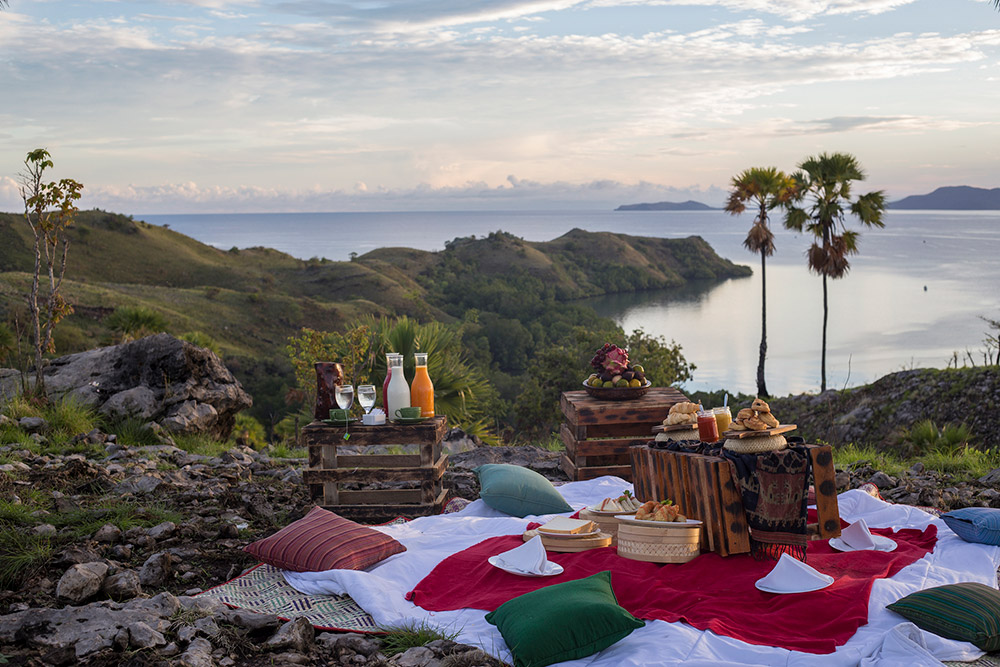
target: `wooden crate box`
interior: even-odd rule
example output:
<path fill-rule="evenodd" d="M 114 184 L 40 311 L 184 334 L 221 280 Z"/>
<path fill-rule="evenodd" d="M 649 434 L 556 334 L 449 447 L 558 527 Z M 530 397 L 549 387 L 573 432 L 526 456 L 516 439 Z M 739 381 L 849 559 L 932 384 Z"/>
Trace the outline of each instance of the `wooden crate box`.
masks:
<path fill-rule="evenodd" d="M 440 512 L 448 491 L 443 487 L 443 477 L 447 464 L 447 454 L 443 453 L 441 443 L 447 431 L 447 419 L 440 416 L 421 424 L 370 426 L 350 424 L 350 440 L 344 441 L 345 428 L 315 421 L 303 428 L 303 438 L 308 450 L 308 467 L 303 473 L 303 480 L 309 487 L 311 497 L 318 500 L 324 508 L 351 519 L 381 520 L 401 515 L 422 516 Z M 416 447 L 417 453 L 395 454 L 384 453 L 372 454 L 345 453 L 344 449 L 376 445 Z M 390 489 L 351 489 L 347 486 L 370 485 L 381 482 L 403 482 L 412 488 Z"/>
<path fill-rule="evenodd" d="M 722 458 L 648 447 L 644 445 L 630 448 L 635 496 L 642 501 L 670 499 L 680 506 L 687 516 L 704 522 L 701 547 L 705 551 L 712 551 L 723 556 L 750 551 L 749 533 L 739 489 L 733 477 L 729 462 Z M 810 538 L 826 538 L 840 536 L 840 526 L 831 450 L 829 446 L 807 445 L 811 457 L 819 523 L 807 526 Z"/>
<path fill-rule="evenodd" d="M 653 387 L 639 399 L 623 401 L 608 401 L 592 398 L 584 390 L 565 392 L 561 395 L 560 404 L 565 420 L 560 429 L 560 434 L 566 449 L 561 459 L 561 466 L 571 480 L 579 481 L 606 475 L 614 475 L 630 480 L 632 473 L 629 450 L 633 445 L 653 440 L 652 428 L 662 423 L 672 405 L 689 400 L 678 389 Z"/>

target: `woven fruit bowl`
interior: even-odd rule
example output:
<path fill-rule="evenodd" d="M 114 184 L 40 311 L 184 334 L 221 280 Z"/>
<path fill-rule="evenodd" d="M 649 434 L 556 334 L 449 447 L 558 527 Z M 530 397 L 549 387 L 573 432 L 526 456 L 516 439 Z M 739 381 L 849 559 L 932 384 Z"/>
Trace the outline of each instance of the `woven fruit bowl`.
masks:
<path fill-rule="evenodd" d="M 589 385 L 584 380 L 583 385 L 588 395 L 597 399 L 613 401 L 632 400 L 637 399 L 646 394 L 652 383 L 647 379 L 645 383 L 642 387 L 618 387 L 604 388 L 593 387 Z"/>

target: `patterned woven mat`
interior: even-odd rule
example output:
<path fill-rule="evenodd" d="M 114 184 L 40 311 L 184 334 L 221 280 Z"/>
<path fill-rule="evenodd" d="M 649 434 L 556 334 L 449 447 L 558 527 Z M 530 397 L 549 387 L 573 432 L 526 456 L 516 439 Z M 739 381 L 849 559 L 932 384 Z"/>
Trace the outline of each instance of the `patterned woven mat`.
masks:
<path fill-rule="evenodd" d="M 296 590 L 287 583 L 278 568 L 265 564 L 261 564 L 231 581 L 204 592 L 198 596 L 215 599 L 229 606 L 258 613 L 273 614 L 286 621 L 304 616 L 316 629 L 368 633 L 379 633 L 380 631 L 373 618 L 348 596 L 316 595 L 305 595 Z"/>

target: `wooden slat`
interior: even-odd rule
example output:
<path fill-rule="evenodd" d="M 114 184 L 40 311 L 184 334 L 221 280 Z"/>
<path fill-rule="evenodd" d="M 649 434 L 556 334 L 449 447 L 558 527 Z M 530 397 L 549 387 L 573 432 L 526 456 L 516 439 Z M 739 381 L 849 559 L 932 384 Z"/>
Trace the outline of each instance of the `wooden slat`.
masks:
<path fill-rule="evenodd" d="M 577 480 L 587 480 L 606 475 L 611 475 L 620 477 L 628 481 L 631 476 L 631 465 L 623 465 L 578 467 L 576 470 Z"/>
<path fill-rule="evenodd" d="M 421 456 L 417 454 L 385 455 L 365 455 L 344 455 L 338 456 L 338 467 L 343 468 L 409 468 L 421 466 Z"/>
<path fill-rule="evenodd" d="M 635 445 L 647 442 L 652 438 L 646 437 L 644 438 L 626 438 L 578 441 L 575 445 L 575 452 L 577 456 L 595 456 L 618 455 L 627 454 L 630 448 Z"/>
<path fill-rule="evenodd" d="M 567 452 L 570 457 L 575 457 L 576 453 L 577 441 L 575 434 L 572 430 L 566 423 L 562 423 L 560 427 L 560 435 Z"/>
<path fill-rule="evenodd" d="M 417 504 L 421 503 L 422 494 L 420 489 L 384 489 L 382 490 L 372 490 L 340 491 L 341 504 L 346 505 L 375 504 L 412 503 Z"/>
<path fill-rule="evenodd" d="M 577 470 L 575 463 L 566 453 L 563 453 L 560 458 L 560 466 L 571 481 L 579 481 L 576 476 Z"/>
<path fill-rule="evenodd" d="M 447 419 L 443 416 L 438 416 L 421 424 L 405 425 L 388 424 L 376 426 L 366 426 L 359 424 L 350 424 L 347 429 L 322 422 L 313 422 L 304 427 L 302 432 L 304 440 L 308 444 L 319 444 L 333 442 L 343 442 L 344 432 L 350 431 L 350 445 L 411 444 L 430 444 L 442 440 L 447 431 Z"/>
<path fill-rule="evenodd" d="M 661 424 L 662 418 L 653 422 L 636 422 L 607 425 L 593 425 L 586 427 L 587 438 L 623 438 L 627 437 L 641 439 L 648 441 L 652 440 L 654 436 L 653 429 L 657 424 Z"/>
<path fill-rule="evenodd" d="M 722 507 L 722 519 L 726 528 L 728 553 L 747 553 L 750 549 L 748 526 L 740 492 L 732 473 L 732 468 L 727 460 L 720 458 L 715 463 L 717 476 L 720 481 L 719 488 Z"/>
<path fill-rule="evenodd" d="M 810 446 L 809 452 L 812 461 L 813 477 L 815 490 L 819 533 L 822 538 L 838 537 L 841 533 L 839 509 L 836 490 L 835 471 L 833 464 L 832 450 L 831 446 Z"/>
<path fill-rule="evenodd" d="M 379 469 L 375 468 L 346 468 L 310 470 L 303 471 L 303 478 L 306 483 L 337 482 L 350 482 L 369 483 L 387 481 L 420 481 L 441 479 L 447 466 L 447 454 L 433 466 L 422 466 L 407 468 Z"/>
<path fill-rule="evenodd" d="M 650 464 L 650 458 L 648 454 L 648 448 L 641 446 L 632 446 L 629 451 L 630 459 L 632 468 L 633 488 L 633 495 L 638 499 L 644 502 L 646 497 L 650 495 L 650 483 L 653 477 L 652 475 L 646 474 Z"/>
<path fill-rule="evenodd" d="M 604 401 L 590 397 L 584 390 L 565 392 L 560 396 L 560 406 L 568 422 L 574 425 L 618 424 L 640 422 L 652 424 L 662 422 L 668 412 L 671 405 L 687 400 L 683 393 L 672 387 L 652 387 L 645 395 L 635 400 L 621 401 Z"/>
<path fill-rule="evenodd" d="M 432 503 L 405 503 L 358 505 L 322 505 L 323 508 L 353 520 L 372 523 L 385 521 L 400 516 L 414 517 L 439 514 L 447 496 L 447 490 L 442 490 Z"/>

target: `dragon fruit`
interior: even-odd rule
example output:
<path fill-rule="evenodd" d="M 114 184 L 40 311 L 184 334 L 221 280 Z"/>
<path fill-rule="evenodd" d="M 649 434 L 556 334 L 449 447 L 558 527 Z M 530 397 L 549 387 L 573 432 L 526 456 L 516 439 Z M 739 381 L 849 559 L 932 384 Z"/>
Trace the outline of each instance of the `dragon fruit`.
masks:
<path fill-rule="evenodd" d="M 604 366 L 606 370 L 618 373 L 625 371 L 628 366 L 628 355 L 627 351 L 621 348 L 614 346 L 606 355 Z"/>

